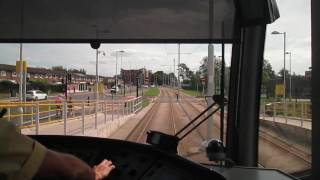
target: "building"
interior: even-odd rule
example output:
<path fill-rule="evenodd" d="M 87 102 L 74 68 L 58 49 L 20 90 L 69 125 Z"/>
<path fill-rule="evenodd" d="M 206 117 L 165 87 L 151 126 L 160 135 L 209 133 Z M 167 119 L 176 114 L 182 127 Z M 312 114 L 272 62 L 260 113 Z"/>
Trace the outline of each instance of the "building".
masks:
<path fill-rule="evenodd" d="M 49 84 L 56 85 L 62 84 L 65 81 L 66 71 L 62 70 L 55 70 L 43 68 L 29 67 L 28 66 L 27 73 L 27 81 L 47 81 Z M 68 86 L 68 90 L 72 91 L 90 91 L 95 83 L 96 81 L 96 76 L 94 75 L 89 75 L 78 73 L 72 73 L 71 71 L 71 82 Z M 16 73 L 16 66 L 14 65 L 0 64 L 0 81 L 3 80 L 7 80 L 12 82 L 16 84 L 18 84 L 20 80 L 19 76 L 20 75 Z M 106 77 L 100 76 L 99 77 L 99 82 L 103 82 Z"/>
<path fill-rule="evenodd" d="M 141 78 L 144 80 L 140 81 L 144 85 L 151 85 L 152 71 L 150 70 L 145 69 L 147 68 L 144 68 L 140 69 L 135 69 L 129 70 L 121 69 L 121 78 L 125 84 L 130 84 L 135 85 L 137 82 L 137 78 L 138 76 L 140 80 Z"/>

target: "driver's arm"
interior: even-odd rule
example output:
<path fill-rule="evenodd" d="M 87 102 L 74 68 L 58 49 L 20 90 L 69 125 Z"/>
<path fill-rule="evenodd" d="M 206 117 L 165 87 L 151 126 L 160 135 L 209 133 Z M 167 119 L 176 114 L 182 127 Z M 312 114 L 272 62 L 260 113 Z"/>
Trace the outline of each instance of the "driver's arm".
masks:
<path fill-rule="evenodd" d="M 100 180 L 108 176 L 111 170 L 115 168 L 111 161 L 104 160 L 98 165 L 92 168 L 82 161 L 74 156 L 68 154 L 60 153 L 50 150 L 48 150 L 44 159 L 34 178 L 35 179 L 77 179 L 96 180 Z"/>
<path fill-rule="evenodd" d="M 82 161 L 74 156 L 49 150 L 38 142 L 20 133 L 13 124 L 3 120 L 0 120 L 0 179 L 28 180 L 33 178 L 38 179 L 100 179 L 106 177 L 111 170 L 115 168 L 111 161 L 104 161 L 98 165 L 92 168 Z"/>
<path fill-rule="evenodd" d="M 47 150 L 47 152 L 43 160 L 43 161 L 34 177 L 34 179 L 81 179 L 94 180 L 95 178 L 95 174 L 92 168 L 82 161 L 74 156 L 68 154 L 56 152 L 51 150 Z"/>

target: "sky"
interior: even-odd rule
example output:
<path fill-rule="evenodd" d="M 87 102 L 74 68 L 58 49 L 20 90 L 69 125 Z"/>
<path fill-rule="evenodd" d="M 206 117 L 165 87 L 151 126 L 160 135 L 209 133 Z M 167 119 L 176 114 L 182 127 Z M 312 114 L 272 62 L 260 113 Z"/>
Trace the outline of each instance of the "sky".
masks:
<path fill-rule="evenodd" d="M 283 35 L 271 35 L 272 31 L 286 32 L 287 36 L 286 40 L 287 48 L 286 52 L 292 52 L 292 73 L 304 75 L 303 74 L 311 65 L 311 30 L 310 7 L 310 0 L 277 0 L 281 18 L 272 24 L 267 26 L 266 40 L 264 57 L 269 61 L 276 73 L 283 68 Z M 118 74 L 121 67 L 125 69 L 136 69 L 144 67 L 154 72 L 160 70 L 167 72 L 173 72 L 174 58 L 177 64 L 178 44 L 102 44 L 99 50 L 104 51 L 107 56 L 99 55 L 99 75 L 112 76 L 116 73 L 116 55 L 115 51 L 124 50 L 124 53 L 118 53 L 118 62 L 117 60 Z M 23 44 L 23 59 L 28 61 L 29 66 L 50 68 L 53 66 L 63 66 L 67 68 L 74 68 L 76 69 L 85 68 L 89 74 L 95 74 L 95 50 L 92 49 L 89 44 Z M 208 44 L 181 44 L 181 63 L 185 63 L 192 70 L 198 70 L 202 58 L 208 55 Z M 0 63 L 14 65 L 15 61 L 19 59 L 19 44 L 0 44 Z M 231 50 L 231 45 L 226 45 L 226 64 L 230 66 Z M 216 56 L 221 56 L 221 49 L 220 45 L 214 45 L 214 52 Z M 287 56 L 286 63 L 286 67 L 289 68 L 289 56 Z"/>

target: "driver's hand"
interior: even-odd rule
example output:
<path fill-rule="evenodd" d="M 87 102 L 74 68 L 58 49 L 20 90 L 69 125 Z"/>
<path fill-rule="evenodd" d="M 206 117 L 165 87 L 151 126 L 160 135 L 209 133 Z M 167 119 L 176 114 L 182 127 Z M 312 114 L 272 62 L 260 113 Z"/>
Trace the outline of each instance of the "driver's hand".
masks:
<path fill-rule="evenodd" d="M 99 164 L 93 167 L 93 169 L 95 173 L 95 178 L 96 180 L 100 180 L 108 176 L 109 174 L 115 167 L 112 163 L 112 161 L 106 160 L 106 159 L 104 160 Z"/>

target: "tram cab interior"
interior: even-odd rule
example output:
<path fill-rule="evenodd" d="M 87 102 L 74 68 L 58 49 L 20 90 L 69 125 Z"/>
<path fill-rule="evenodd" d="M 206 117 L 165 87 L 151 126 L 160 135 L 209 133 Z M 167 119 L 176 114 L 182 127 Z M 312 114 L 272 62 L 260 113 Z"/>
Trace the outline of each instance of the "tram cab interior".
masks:
<path fill-rule="evenodd" d="M 235 166 L 228 166 L 226 162 L 221 165 L 200 164 L 192 162 L 175 154 L 174 149 L 179 144 L 179 137 L 171 136 L 158 132 L 149 132 L 149 145 L 134 143 L 121 140 L 76 136 L 36 135 L 32 137 L 51 149 L 75 155 L 92 166 L 105 158 L 112 160 L 117 167 L 107 179 L 129 179 L 133 180 L 144 179 L 156 180 L 164 179 L 173 180 L 184 179 L 233 180 L 240 179 L 253 180 L 282 179 L 297 179 L 291 175 L 286 174 L 276 169 L 266 169 L 258 167 L 258 142 L 260 89 L 266 30 L 267 25 L 272 23 L 281 17 L 275 0 L 131 0 L 104 1 L 78 0 L 59 1 L 48 0 L 1 0 L 0 5 L 0 43 L 84 43 L 96 50 L 102 43 L 181 43 L 192 44 L 196 43 L 211 44 L 232 44 L 232 50 L 229 97 L 215 97 L 215 101 L 223 108 L 228 107 L 228 113 L 226 125 L 226 137 L 223 141 L 223 153 L 234 162 Z M 303 178 L 311 179 L 311 172 Z M 319 126 L 313 129 L 314 133 L 320 130 Z M 319 156 L 314 152 L 314 156 Z M 316 164 L 311 167 L 315 168 Z"/>

